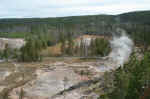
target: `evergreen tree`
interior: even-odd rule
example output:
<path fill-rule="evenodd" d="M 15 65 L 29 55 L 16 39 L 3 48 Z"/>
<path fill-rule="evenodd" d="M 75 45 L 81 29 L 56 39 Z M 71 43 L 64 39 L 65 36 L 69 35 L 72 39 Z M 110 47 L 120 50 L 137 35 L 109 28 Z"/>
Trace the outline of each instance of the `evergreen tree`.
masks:
<path fill-rule="evenodd" d="M 81 38 L 80 45 L 80 56 L 85 56 L 85 45 L 83 39 L 84 38 Z"/>
<path fill-rule="evenodd" d="M 67 54 L 69 55 L 73 55 L 74 51 L 74 47 L 73 34 L 72 33 L 68 33 L 67 40 L 68 38 L 67 42 L 68 41 Z"/>
<path fill-rule="evenodd" d="M 110 51 L 110 49 L 109 42 L 103 38 L 95 38 L 97 39 L 93 39 L 91 42 L 90 47 L 91 51 L 91 55 L 95 55 L 106 56 Z"/>
<path fill-rule="evenodd" d="M 65 35 L 62 33 L 60 33 L 60 37 L 59 38 L 61 45 L 61 53 L 64 54 L 66 53 L 66 44 Z"/>
<path fill-rule="evenodd" d="M 150 94 L 148 94 L 150 89 L 150 57 L 150 53 L 148 52 L 149 53 L 145 53 L 144 58 L 141 60 L 137 60 L 135 56 L 133 55 L 128 63 L 123 66 L 125 67 L 117 69 L 114 74 L 115 79 L 114 80 L 114 86 L 115 86 L 112 92 L 107 93 L 105 96 L 106 97 L 109 99 L 148 99 L 150 98 Z M 100 98 L 105 99 L 104 97 L 102 98 L 102 97 Z"/>
<path fill-rule="evenodd" d="M 35 36 L 34 38 L 34 36 L 31 38 L 27 38 L 25 46 L 22 47 L 20 51 L 21 51 L 21 56 L 20 54 L 21 61 L 28 61 L 26 62 L 31 61 L 40 61 L 41 59 L 41 55 L 40 54 L 41 50 L 45 48 L 45 46 L 43 46 L 43 41 L 38 38 Z"/>
<path fill-rule="evenodd" d="M 5 46 L 4 52 L 3 50 L 3 56 L 8 62 L 8 59 L 11 53 L 11 49 L 9 47 L 7 43 Z"/>

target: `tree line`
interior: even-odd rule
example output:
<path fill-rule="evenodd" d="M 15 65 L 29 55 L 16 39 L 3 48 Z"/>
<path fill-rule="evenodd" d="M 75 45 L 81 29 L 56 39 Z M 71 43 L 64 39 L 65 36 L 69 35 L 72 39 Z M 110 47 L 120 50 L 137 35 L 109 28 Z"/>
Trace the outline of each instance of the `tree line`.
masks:
<path fill-rule="evenodd" d="M 84 56 L 82 57 L 89 56 L 100 56 L 102 57 L 108 55 L 108 53 L 109 53 L 111 49 L 110 48 L 109 40 L 108 40 L 104 38 L 92 38 L 88 41 L 86 43 L 86 38 L 82 37 L 81 37 L 79 41 L 75 41 L 74 37 L 73 39 L 73 35 L 74 34 L 70 33 L 66 36 L 63 34 L 61 34 L 60 39 L 61 47 L 61 51 L 62 55 L 80 56 Z M 87 44 L 88 43 L 90 44 Z"/>

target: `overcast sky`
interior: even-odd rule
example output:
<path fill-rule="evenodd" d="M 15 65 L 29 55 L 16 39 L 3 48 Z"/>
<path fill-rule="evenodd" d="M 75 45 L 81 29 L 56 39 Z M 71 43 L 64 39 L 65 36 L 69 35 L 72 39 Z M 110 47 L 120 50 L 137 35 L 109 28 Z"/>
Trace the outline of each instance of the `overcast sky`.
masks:
<path fill-rule="evenodd" d="M 57 17 L 68 16 L 85 15 L 104 14 L 120 14 L 120 13 L 133 11 L 140 10 L 150 10 L 150 0 L 0 0 L 0 18 L 21 18 L 26 17 L 24 18 L 35 17 Z"/>

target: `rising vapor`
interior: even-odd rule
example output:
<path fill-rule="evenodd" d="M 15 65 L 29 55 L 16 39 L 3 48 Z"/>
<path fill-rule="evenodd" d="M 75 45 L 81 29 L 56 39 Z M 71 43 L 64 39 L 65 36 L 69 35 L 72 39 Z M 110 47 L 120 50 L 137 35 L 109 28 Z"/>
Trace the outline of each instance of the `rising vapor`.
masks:
<path fill-rule="evenodd" d="M 118 34 L 113 36 L 112 42 L 111 40 L 110 43 L 111 45 L 112 51 L 109 56 L 116 64 L 116 66 L 123 66 L 123 64 L 127 61 L 129 57 L 132 52 L 132 51 L 134 44 L 132 40 L 127 36 L 124 30 L 120 29 L 118 29 L 119 37 Z"/>

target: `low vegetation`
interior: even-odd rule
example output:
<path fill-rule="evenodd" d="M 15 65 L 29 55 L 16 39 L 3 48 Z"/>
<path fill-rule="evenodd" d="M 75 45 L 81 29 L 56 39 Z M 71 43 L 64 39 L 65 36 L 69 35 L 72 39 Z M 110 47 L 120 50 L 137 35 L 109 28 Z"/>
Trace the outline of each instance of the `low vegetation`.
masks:
<path fill-rule="evenodd" d="M 150 97 L 149 91 L 150 87 L 150 55 L 149 51 L 147 54 L 146 52 L 142 60 L 138 60 L 134 55 L 132 55 L 130 61 L 124 65 L 124 66 L 117 69 L 114 73 L 113 87 L 104 87 L 106 88 L 110 90 L 110 89 L 114 89 L 111 91 L 106 91 L 104 95 L 101 95 L 100 99 L 149 99 Z M 107 86 L 109 85 L 104 85 Z"/>

